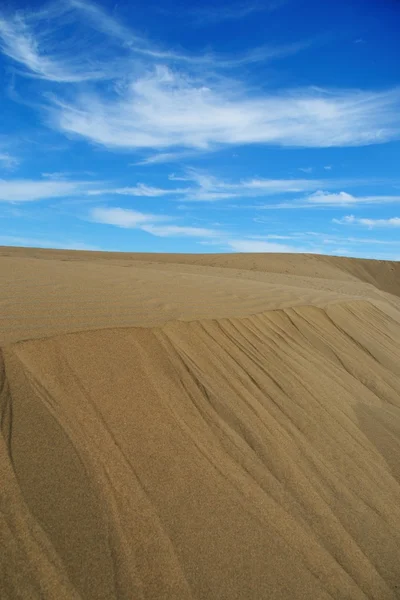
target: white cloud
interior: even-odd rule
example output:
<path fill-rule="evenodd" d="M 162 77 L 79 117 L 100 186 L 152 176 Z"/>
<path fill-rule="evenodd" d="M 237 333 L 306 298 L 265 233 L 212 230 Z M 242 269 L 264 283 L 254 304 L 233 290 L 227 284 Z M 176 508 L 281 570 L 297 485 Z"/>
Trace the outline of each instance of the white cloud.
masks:
<path fill-rule="evenodd" d="M 344 184 L 356 185 L 365 184 L 365 180 L 332 180 L 310 179 L 273 179 L 255 178 L 245 179 L 234 182 L 221 179 L 203 170 L 188 168 L 182 174 L 171 173 L 168 177 L 168 181 L 179 182 L 185 182 L 187 186 L 177 187 L 154 187 L 141 182 L 135 185 L 115 188 L 89 189 L 85 193 L 90 196 L 113 195 L 122 195 L 140 197 L 148 197 L 179 196 L 186 202 L 211 202 L 230 199 L 244 200 L 248 198 L 264 198 L 269 196 L 290 195 L 302 193 L 314 192 L 304 198 L 282 203 L 253 206 L 242 206 L 253 209 L 304 208 L 347 206 L 361 204 L 372 204 L 395 203 L 400 202 L 400 196 L 369 196 L 357 197 L 342 191 L 338 193 L 320 190 L 321 186 L 329 186 L 333 189 L 339 188 Z"/>
<path fill-rule="evenodd" d="M 70 173 L 65 171 L 60 171 L 58 172 L 45 172 L 41 173 L 42 177 L 47 179 L 60 181 L 61 180 L 63 181 L 69 177 Z"/>
<path fill-rule="evenodd" d="M 159 197 L 169 195 L 185 194 L 189 190 L 181 188 L 174 188 L 168 189 L 158 188 L 141 183 L 138 183 L 136 186 L 130 187 L 129 186 L 120 188 L 97 190 L 92 190 L 88 191 L 88 195 L 99 195 L 112 194 L 132 196 L 143 197 Z"/>
<path fill-rule="evenodd" d="M 265 235 L 254 235 L 246 236 L 250 239 L 265 240 L 295 240 L 299 238 L 300 237 L 307 237 L 307 236 L 300 234 L 285 235 L 273 234 L 267 234 Z M 268 221 L 264 221 L 260 219 L 253 219 L 254 222 L 263 223 L 268 224 Z"/>
<path fill-rule="evenodd" d="M 142 213 L 136 210 L 117 208 L 99 208 L 91 209 L 90 215 L 90 219 L 94 222 L 112 225 L 124 228 L 141 228 L 147 224 L 149 225 L 161 221 L 169 220 L 171 218 L 158 215 Z"/>
<path fill-rule="evenodd" d="M 338 193 L 332 193 L 326 192 L 319 190 L 309 196 L 307 200 L 310 204 L 325 205 L 333 206 L 340 205 L 345 205 L 354 204 L 364 199 L 358 199 L 353 196 L 352 195 L 342 191 Z"/>
<path fill-rule="evenodd" d="M 162 49 L 143 37 L 136 34 L 129 28 L 123 25 L 117 18 L 113 17 L 104 11 L 99 6 L 85 0 L 68 0 L 68 4 L 73 8 L 81 12 L 94 28 L 109 37 L 119 41 L 123 47 L 128 49 L 134 54 L 145 56 L 149 60 L 184 64 L 199 67 L 209 66 L 215 69 L 230 69 L 248 64 L 276 59 L 294 54 L 312 45 L 313 40 L 307 40 L 279 46 L 262 46 L 241 55 L 223 55 L 209 51 L 197 54 L 191 54 L 171 49 Z M 270 6 L 282 4 L 288 0 L 278 0 L 270 3 Z M 266 6 L 264 2 L 261 6 L 264 10 Z M 232 15 L 236 10 L 231 7 Z"/>
<path fill-rule="evenodd" d="M 212 238 L 220 238 L 222 234 L 218 231 L 206 228 L 169 225 L 144 225 L 141 229 L 156 236 L 163 237 L 189 237 Z"/>
<path fill-rule="evenodd" d="M 232 239 L 227 242 L 229 247 L 233 250 L 237 252 L 272 253 L 291 253 L 302 252 L 298 248 L 282 244 L 264 241 L 248 240 L 250 239 L 238 240 Z"/>
<path fill-rule="evenodd" d="M 100 6 L 86 0 L 66 0 L 66 3 L 72 8 L 77 9 L 86 20 L 93 26 L 102 33 L 106 34 L 109 37 L 115 38 L 128 45 L 133 45 L 138 42 L 142 42 L 142 39 L 134 35 L 132 31 L 119 22 L 116 18 L 112 17 L 100 8 Z"/>
<path fill-rule="evenodd" d="M 313 169 L 312 167 L 303 167 L 305 168 L 301 168 L 297 169 L 299 170 L 307 174 L 308 174 L 312 173 Z"/>
<path fill-rule="evenodd" d="M 175 217 L 143 213 L 134 210 L 117 208 L 95 208 L 91 210 L 89 218 L 93 222 L 111 225 L 129 229 L 137 229 L 158 237 L 182 237 L 199 238 L 201 243 L 211 243 L 217 246 L 222 246 L 238 252 L 299 252 L 297 248 L 281 244 L 264 241 L 269 236 L 264 236 L 263 240 L 247 239 L 233 239 L 228 232 L 219 230 L 213 228 L 178 225 L 165 221 L 173 221 Z M 280 236 L 275 239 L 287 239 Z"/>
<path fill-rule="evenodd" d="M 62 249 L 81 250 L 90 250 L 95 251 L 101 250 L 101 248 L 77 241 L 69 240 L 63 242 L 59 240 L 51 240 L 39 238 L 21 237 L 16 236 L 0 235 L 0 245 L 9 246 L 18 246 L 40 248 Z"/>
<path fill-rule="evenodd" d="M 397 241 L 384 239 L 368 238 L 360 238 L 349 237 L 345 238 L 346 243 L 347 242 L 357 244 L 366 244 L 389 245 L 395 245 L 400 246 L 400 239 Z"/>
<path fill-rule="evenodd" d="M 198 157 L 200 152 L 186 151 L 181 152 L 175 152 L 159 153 L 152 155 L 146 157 L 135 163 L 132 163 L 132 166 L 152 165 L 156 164 L 171 163 L 178 162 L 184 159 L 195 156 Z"/>
<path fill-rule="evenodd" d="M 46 114 L 55 128 L 68 134 L 73 134 L 109 148 L 158 150 L 161 154 L 141 161 L 151 164 L 183 151 L 209 151 L 225 145 L 244 144 L 270 144 L 281 146 L 314 147 L 355 146 L 384 142 L 400 138 L 400 89 L 375 92 L 352 90 L 332 91 L 315 88 L 297 89 L 279 92 L 249 90 L 243 82 L 215 75 L 221 70 L 294 53 L 311 43 L 302 42 L 278 48 L 257 48 L 242 56 L 223 56 L 211 52 L 194 55 L 160 49 L 144 38 L 135 34 L 95 4 L 82 0 L 65 0 L 64 4 L 54 4 L 38 12 L 17 12 L 11 17 L 0 16 L 0 40 L 2 52 L 24 67 L 24 74 L 51 82 L 73 84 L 93 80 L 93 85 L 85 94 L 75 85 L 71 85 L 68 96 L 64 96 L 63 86 L 55 86 L 55 94 L 46 96 L 49 103 Z M 115 79 L 115 85 L 106 88 L 95 83 L 104 79 Z M 180 63 L 179 71 L 169 68 Z M 60 27 L 63 31 L 62 45 L 60 39 Z"/>
<path fill-rule="evenodd" d="M 249 234 L 238 237 L 227 231 L 210 227 L 201 227 L 179 224 L 180 219 L 174 216 L 145 213 L 129 209 L 113 208 L 95 208 L 90 211 L 89 221 L 111 225 L 127 229 L 137 229 L 158 237 L 188 237 L 197 239 L 197 243 L 216 246 L 223 250 L 230 250 L 236 252 L 256 252 L 297 253 L 301 252 L 316 253 L 334 253 L 358 254 L 357 246 L 370 244 L 370 256 L 374 255 L 373 247 L 383 245 L 400 246 L 399 242 L 368 238 L 344 237 L 322 232 L 293 232 L 286 234 L 275 233 L 260 235 Z M 353 222 L 354 217 L 347 217 L 346 222 Z M 347 248 L 356 248 L 350 252 Z M 393 256 L 388 254 L 385 258 L 390 258 Z M 395 225 L 393 218 L 390 224 Z M 291 244 L 281 242 L 291 241 Z M 219 224 L 211 223 L 215 226 Z"/>
<path fill-rule="evenodd" d="M 189 15 L 193 16 L 196 24 L 201 25 L 207 25 L 221 22 L 229 20 L 240 20 L 250 15 L 261 12 L 271 12 L 286 4 L 288 0 L 274 0 L 276 1 L 263 2 L 231 3 L 233 4 L 218 5 L 202 7 L 188 12 Z"/>
<path fill-rule="evenodd" d="M 99 223 L 112 225 L 124 228 L 140 229 L 155 236 L 166 237 L 215 237 L 221 235 L 221 233 L 211 229 L 170 224 L 165 222 L 174 220 L 174 217 L 163 215 L 144 213 L 135 210 L 118 208 L 99 208 L 91 209 L 90 216 L 90 220 Z"/>
<path fill-rule="evenodd" d="M 193 184 L 185 189 L 178 188 L 179 192 L 185 195 L 185 200 L 190 201 L 215 201 L 232 198 L 236 198 L 240 199 L 252 197 L 261 197 L 273 195 L 298 193 L 314 190 L 325 183 L 321 180 L 303 179 L 271 179 L 257 178 L 247 179 L 236 182 L 225 181 L 206 172 L 193 169 L 187 169 L 185 175 L 179 176 L 172 174 L 168 177 L 172 181 L 179 181 L 190 182 Z"/>
<path fill-rule="evenodd" d="M 93 62 L 86 60 L 84 54 L 79 51 L 80 45 L 78 40 L 74 40 L 75 52 L 67 52 L 61 53 L 58 49 L 60 45 L 57 33 L 48 26 L 48 16 L 62 16 L 65 10 L 60 9 L 56 14 L 54 10 L 35 15 L 35 13 L 28 14 L 21 12 L 16 13 L 13 17 L 8 19 L 0 15 L 0 48 L 3 53 L 26 69 L 25 74 L 54 82 L 75 83 L 95 79 L 101 79 L 106 75 L 100 65 L 94 66 Z"/>
<path fill-rule="evenodd" d="M 312 44 L 312 40 L 308 40 L 275 47 L 261 47 L 239 56 L 219 55 L 212 52 L 192 54 L 159 48 L 144 37 L 136 34 L 94 3 L 82 0 L 64 0 L 63 2 L 50 4 L 41 10 L 33 11 L 17 11 L 10 17 L 0 13 L 0 51 L 24 68 L 22 74 L 51 82 L 75 84 L 87 81 L 98 81 L 106 79 L 118 79 L 125 81 L 127 73 L 132 73 L 143 68 L 141 62 L 144 56 L 151 63 L 159 61 L 166 63 L 180 63 L 199 68 L 208 66 L 214 69 L 230 69 L 246 64 L 275 59 L 299 52 Z M 61 34 L 63 39 L 60 45 Z"/>
<path fill-rule="evenodd" d="M 327 165 L 323 167 L 325 170 L 332 170 L 332 166 L 331 165 Z"/>
<path fill-rule="evenodd" d="M 153 149 L 179 148 L 209 150 L 223 145 L 265 143 L 281 146 L 318 147 L 355 146 L 383 142 L 400 137 L 400 90 L 373 93 L 356 91 L 328 92 L 313 89 L 288 91 L 280 94 L 264 93 L 251 97 L 238 83 L 233 90 L 218 86 L 212 87 L 206 82 L 179 74 L 166 67 L 158 66 L 147 73 L 132 79 L 131 83 L 113 98 L 92 94 L 77 96 L 73 102 L 55 101 L 52 113 L 52 122 L 55 127 L 69 134 L 74 134 L 110 148 Z"/>
<path fill-rule="evenodd" d="M 316 189 L 326 182 L 319 180 L 297 179 L 279 180 L 255 178 L 234 182 L 225 181 L 206 172 L 188 168 L 183 175 L 169 174 L 168 180 L 176 182 L 187 182 L 187 187 L 154 187 L 141 182 L 135 185 L 115 188 L 89 189 L 86 193 L 90 196 L 111 195 L 121 195 L 143 197 L 183 196 L 185 201 L 214 201 L 232 198 L 257 197 L 304 192 Z"/>
<path fill-rule="evenodd" d="M 319 180 L 305 179 L 289 179 L 285 180 L 263 179 L 252 179 L 243 181 L 239 185 L 233 184 L 233 187 L 246 188 L 254 191 L 258 196 L 258 192 L 275 194 L 276 193 L 296 193 L 308 190 L 313 189 L 321 183 Z"/>
<path fill-rule="evenodd" d="M 12 170 L 13 169 L 19 164 L 19 160 L 15 157 L 6 152 L 0 152 L 0 167 L 1 167 Z"/>
<path fill-rule="evenodd" d="M 333 219 L 332 222 L 342 225 L 359 225 L 371 228 L 378 227 L 400 227 L 400 217 L 396 217 L 385 219 L 358 218 L 353 215 L 349 215 L 339 219 Z"/>
<path fill-rule="evenodd" d="M 64 197 L 80 194 L 86 194 L 89 185 L 94 185 L 90 182 L 79 182 L 55 181 L 25 180 L 0 180 L 0 202 L 24 202 L 35 201 L 53 198 Z"/>
<path fill-rule="evenodd" d="M 395 204 L 400 203 L 400 196 L 396 195 L 355 196 L 343 191 L 336 193 L 319 190 L 302 199 L 276 204 L 268 204 L 257 207 L 261 209 L 291 209 L 325 207 L 337 207 L 344 206 L 367 205 Z M 342 182 L 331 181 L 325 183 L 330 183 L 331 186 L 341 186 Z M 354 184 L 358 182 L 356 182 L 349 182 Z"/>
<path fill-rule="evenodd" d="M 11 202 L 20 202 L 71 196 L 79 196 L 83 197 L 94 196 L 119 195 L 147 198 L 168 197 L 181 197 L 185 201 L 215 201 L 235 198 L 239 199 L 305 192 L 315 189 L 326 182 L 319 180 L 298 179 L 294 180 L 277 180 L 256 178 L 243 180 L 236 182 L 225 181 L 206 172 L 188 169 L 183 177 L 171 173 L 168 180 L 186 182 L 187 186 L 177 187 L 156 187 L 142 183 L 138 183 L 132 186 L 116 187 L 99 187 L 99 182 L 103 186 L 103 182 L 95 181 L 76 181 L 67 179 L 68 173 L 45 173 L 46 179 L 40 180 L 0 180 L 0 201 Z"/>
<path fill-rule="evenodd" d="M 167 222 L 175 220 L 174 217 L 163 215 L 143 213 L 135 210 L 118 208 L 102 208 L 98 207 L 91 210 L 89 219 L 94 222 L 116 226 L 129 229 L 139 229 L 145 232 L 158 237 L 183 237 L 206 238 L 220 238 L 224 236 L 223 232 L 208 228 L 176 225 Z"/>

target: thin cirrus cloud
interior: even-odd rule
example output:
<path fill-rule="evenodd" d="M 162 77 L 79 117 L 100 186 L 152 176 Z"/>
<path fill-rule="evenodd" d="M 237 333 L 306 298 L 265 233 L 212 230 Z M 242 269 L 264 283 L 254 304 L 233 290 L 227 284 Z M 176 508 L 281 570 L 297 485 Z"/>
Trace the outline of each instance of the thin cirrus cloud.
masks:
<path fill-rule="evenodd" d="M 142 213 L 135 210 L 118 208 L 103 208 L 99 207 L 91 210 L 89 216 L 90 221 L 102 224 L 111 225 L 126 229 L 137 229 L 157 237 L 190 238 L 196 238 L 202 243 L 208 240 L 214 245 L 221 246 L 237 252 L 300 252 L 299 248 L 273 242 L 243 238 L 238 240 L 228 232 L 210 228 L 188 226 L 171 223 L 175 217 Z"/>
<path fill-rule="evenodd" d="M 258 2 L 236 3 L 221 5 L 206 6 L 184 13 L 189 14 L 197 25 L 208 25 L 218 23 L 225 21 L 231 21 L 240 20 L 251 15 L 261 12 L 271 12 L 276 10 L 287 4 L 288 0 L 269 0 L 271 1 Z"/>
<path fill-rule="evenodd" d="M 46 96 L 46 114 L 49 124 L 65 134 L 77 136 L 111 149 L 152 150 L 165 154 L 188 150 L 209 151 L 234 144 L 263 144 L 299 147 L 328 147 L 368 145 L 400 138 L 400 89 L 391 89 L 377 92 L 354 90 L 322 90 L 318 88 L 292 89 L 278 92 L 249 90 L 239 76 L 228 79 L 217 75 L 219 68 L 233 68 L 299 51 L 310 42 L 302 42 L 283 48 L 257 48 L 242 56 L 227 57 L 211 53 L 192 55 L 158 48 L 149 41 L 136 35 L 96 5 L 82 0 L 67 0 L 62 10 L 56 5 L 37 13 L 20 12 L 10 17 L 0 16 L 0 37 L 3 53 L 24 67 L 24 73 L 54 84 L 68 84 L 68 94 L 64 94 L 64 86 L 56 85 L 52 94 Z M 71 19 L 82 22 L 78 28 L 85 28 L 99 36 L 89 44 L 85 35 L 77 36 L 76 31 L 65 38 L 60 51 L 59 36 Z M 115 86 L 106 89 L 101 82 L 108 78 L 115 79 Z M 92 82 L 89 91 L 83 92 L 79 83 Z M 171 67 L 180 62 L 179 70 Z"/>
<path fill-rule="evenodd" d="M 209 202 L 235 198 L 254 197 L 296 193 L 315 190 L 322 184 L 328 183 L 320 180 L 304 179 L 275 179 L 255 178 L 242 180 L 238 182 L 229 182 L 212 175 L 207 172 L 194 169 L 187 169 L 183 175 L 169 174 L 169 182 L 183 182 L 187 185 L 161 188 L 148 185 L 144 183 L 138 183 L 132 186 L 113 188 L 89 189 L 86 194 L 90 196 L 115 195 L 121 195 L 139 197 L 151 197 L 176 196 L 186 201 Z M 332 181 L 333 188 L 338 184 Z"/>
<path fill-rule="evenodd" d="M 77 181 L 73 182 L 53 180 L 0 180 L 0 202 L 5 202 L 14 203 L 35 201 L 72 196 L 80 194 L 86 194 L 93 182 Z"/>
<path fill-rule="evenodd" d="M 326 182 L 320 180 L 306 179 L 269 179 L 256 177 L 235 182 L 223 180 L 205 171 L 190 168 L 182 175 L 171 174 L 168 179 L 171 181 L 188 182 L 190 184 L 184 191 L 186 195 L 185 200 L 194 201 L 214 201 L 232 198 L 237 198 L 256 197 L 273 195 L 297 193 L 315 190 Z M 337 182 L 331 183 L 335 187 Z"/>
<path fill-rule="evenodd" d="M 195 201 L 210 202 L 228 199 L 254 198 L 274 195 L 298 193 L 303 191 L 314 190 L 319 186 L 321 182 L 312 180 L 302 179 L 293 180 L 289 179 L 276 180 L 272 179 L 256 178 L 244 180 L 234 183 L 226 182 L 215 177 L 196 172 L 192 172 L 191 176 L 197 185 L 187 189 L 185 200 L 190 201 Z"/>
<path fill-rule="evenodd" d="M 0 14 L 0 48 L 3 53 L 24 68 L 23 74 L 52 82 L 65 83 L 75 83 L 104 78 L 105 72 L 100 66 L 94 67 L 86 60 L 81 52 L 74 52 L 65 51 L 61 53 L 58 49 L 56 30 L 48 26 L 44 27 L 48 20 L 44 17 L 54 14 L 53 10 L 48 13 L 36 15 L 33 13 L 29 15 L 20 12 L 8 18 Z M 56 16 L 61 17 L 65 11 L 60 11 Z"/>
<path fill-rule="evenodd" d="M 14 156 L 6 152 L 0 152 L 0 168 L 3 168 L 11 170 L 18 166 L 19 164 L 19 159 L 18 159 Z"/>
<path fill-rule="evenodd" d="M 90 220 L 94 222 L 116 226 L 124 228 L 141 228 L 142 226 L 149 225 L 162 221 L 170 220 L 170 218 L 158 215 L 143 213 L 132 209 L 114 208 L 93 208 L 90 212 Z"/>
<path fill-rule="evenodd" d="M 332 222 L 336 224 L 345 225 L 359 225 L 370 228 L 381 227 L 400 227 L 400 217 L 394 217 L 386 219 L 357 218 L 353 215 L 349 215 L 339 219 L 333 219 Z"/>
<path fill-rule="evenodd" d="M 176 188 L 166 189 L 158 188 L 141 183 L 139 183 L 135 186 L 130 187 L 128 186 L 119 188 L 94 190 L 89 190 L 86 194 L 93 196 L 111 194 L 141 197 L 160 197 L 170 195 L 186 194 L 188 190 L 185 188 Z"/>
<path fill-rule="evenodd" d="M 24 179 L 0 179 L 0 201 L 13 203 L 18 202 L 26 202 L 79 196 L 81 199 L 93 196 L 128 196 L 148 199 L 166 197 L 177 198 L 190 202 L 214 202 L 227 199 L 258 197 L 286 194 L 293 194 L 316 190 L 322 184 L 328 184 L 327 181 L 308 179 L 271 179 L 255 178 L 232 182 L 221 179 L 204 171 L 189 169 L 181 177 L 172 173 L 169 177 L 169 182 L 182 182 L 181 186 L 165 187 L 157 187 L 139 182 L 132 186 L 116 187 L 112 188 L 100 181 L 79 181 L 66 178 L 69 173 L 44 173 L 45 178 L 40 180 Z M 332 188 L 337 187 L 341 182 L 331 181 Z"/>
<path fill-rule="evenodd" d="M 400 196 L 392 195 L 355 196 L 351 194 L 342 191 L 338 193 L 332 193 L 319 190 L 307 197 L 307 203 L 313 206 L 317 205 L 324 206 L 346 206 L 358 204 L 376 204 L 395 203 L 400 202 Z"/>
<path fill-rule="evenodd" d="M 221 179 L 207 172 L 188 168 L 183 175 L 170 174 L 168 182 L 182 182 L 171 187 L 158 187 L 139 182 L 131 186 L 111 187 L 100 181 L 79 181 L 67 179 L 65 173 L 46 174 L 46 178 L 41 180 L 19 179 L 0 179 L 0 201 L 13 203 L 46 200 L 59 198 L 80 197 L 81 201 L 85 198 L 99 196 L 122 196 L 152 199 L 162 197 L 182 200 L 186 202 L 216 202 L 234 198 L 245 203 L 245 199 L 284 195 L 291 196 L 309 192 L 304 198 L 278 203 L 260 204 L 256 206 L 241 205 L 247 208 L 268 209 L 288 209 L 366 205 L 395 204 L 400 202 L 400 196 L 391 195 L 371 196 L 354 196 L 346 192 L 323 191 L 319 189 L 322 185 L 334 189 L 342 186 L 345 180 L 292 179 L 277 179 L 255 178 L 245 179 L 234 182 Z M 347 183 L 354 185 L 361 182 L 354 180 Z"/>
<path fill-rule="evenodd" d="M 138 68 L 143 69 L 142 61 L 147 60 L 151 64 L 158 61 L 187 64 L 193 67 L 212 67 L 216 69 L 231 69 L 248 64 L 280 58 L 294 54 L 312 45 L 314 40 L 305 40 L 279 46 L 264 46 L 240 55 L 226 55 L 209 52 L 194 54 L 160 48 L 145 37 L 138 35 L 106 12 L 99 6 L 91 2 L 79 0 L 66 0 L 62 3 L 53 3 L 38 11 L 19 11 L 11 15 L 0 14 L 0 48 L 3 53 L 23 68 L 22 74 L 55 83 L 74 84 L 112 79 L 125 80 L 127 72 L 134 73 Z M 62 49 L 60 49 L 59 36 L 63 37 Z M 75 26 L 71 30 L 71 22 Z"/>
<path fill-rule="evenodd" d="M 52 240 L 40 238 L 25 237 L 4 235 L 0 235 L 0 245 L 15 246 L 27 246 L 40 248 L 63 249 L 97 251 L 102 248 L 81 242 L 72 240 L 67 240 L 63 241 L 52 239 Z"/>
<path fill-rule="evenodd" d="M 342 191 L 336 193 L 327 191 L 318 190 L 305 197 L 287 202 L 288 201 L 274 204 L 267 204 L 257 207 L 261 209 L 297 209 L 301 208 L 307 209 L 344 207 L 346 206 L 365 205 L 400 204 L 400 196 L 396 195 L 383 195 L 361 196 L 355 196 L 349 193 Z M 336 183 L 336 187 L 341 187 L 342 182 L 332 180 L 332 185 Z M 365 182 L 349 181 L 349 184 L 354 185 Z"/>
<path fill-rule="evenodd" d="M 309 47 L 319 40 L 308 39 L 283 45 L 263 46 L 238 55 L 226 55 L 209 51 L 196 54 L 158 47 L 154 42 L 139 35 L 124 25 L 120 21 L 103 10 L 100 6 L 86 0 L 65 0 L 71 9 L 76 10 L 79 17 L 83 15 L 90 25 L 109 39 L 119 42 L 123 48 L 131 51 L 133 55 L 144 56 L 149 60 L 181 63 L 193 66 L 211 66 L 216 69 L 230 69 L 254 63 L 277 59 L 292 55 Z M 277 8 L 288 0 L 277 0 L 269 3 L 270 9 Z M 268 5 L 259 4 L 260 9 L 266 9 Z M 235 7 L 231 7 L 231 14 L 235 14 Z M 226 11 L 222 14 L 228 15 Z"/>
<path fill-rule="evenodd" d="M 264 252 L 275 253 L 292 253 L 301 252 L 302 250 L 296 247 L 272 242 L 265 241 L 241 239 L 236 240 L 232 239 L 228 241 L 228 245 L 231 250 L 238 252 L 262 253 Z"/>
<path fill-rule="evenodd" d="M 55 99 L 51 114 L 52 125 L 63 132 L 76 135 L 106 147 L 125 149 L 156 149 L 179 148 L 205 150 L 236 144 L 271 144 L 281 146 L 324 147 L 368 145 L 400 137 L 400 90 L 371 93 L 358 91 L 324 92 L 317 90 L 294 90 L 279 94 L 263 93 L 251 98 L 244 90 L 215 89 L 177 73 L 165 66 L 159 66 L 133 80 L 120 94 L 111 99 L 100 94 L 77 95 L 73 103 Z"/>
<path fill-rule="evenodd" d="M 175 163 L 187 158 L 197 156 L 200 154 L 198 152 L 188 151 L 184 151 L 182 152 L 169 152 L 165 153 L 161 152 L 156 154 L 151 154 L 134 163 L 131 164 L 131 166 L 136 166 L 153 165 L 169 163 Z"/>
<path fill-rule="evenodd" d="M 86 193 L 90 196 L 119 195 L 147 198 L 168 196 L 175 197 L 187 202 L 215 202 L 230 199 L 245 199 L 271 196 L 288 195 L 310 192 L 307 196 L 289 201 L 259 205 L 256 208 L 265 209 L 289 209 L 346 206 L 369 204 L 374 205 L 396 203 L 400 203 L 400 196 L 394 195 L 355 196 L 347 192 L 323 191 L 320 187 L 326 187 L 334 190 L 345 185 L 365 185 L 365 180 L 304 179 L 271 179 L 255 177 L 234 182 L 222 179 L 203 170 L 188 168 L 182 175 L 170 174 L 168 178 L 170 182 L 179 182 L 186 185 L 170 187 L 155 187 L 141 182 L 135 185 L 115 188 L 89 189 Z"/>
<path fill-rule="evenodd" d="M 90 211 L 89 219 L 93 222 L 115 226 L 127 229 L 139 229 L 157 237 L 187 237 L 210 238 L 220 237 L 222 234 L 216 230 L 205 228 L 182 226 L 173 224 L 174 217 L 162 215 L 149 214 L 130 209 L 114 208 L 104 208 L 98 207 Z"/>

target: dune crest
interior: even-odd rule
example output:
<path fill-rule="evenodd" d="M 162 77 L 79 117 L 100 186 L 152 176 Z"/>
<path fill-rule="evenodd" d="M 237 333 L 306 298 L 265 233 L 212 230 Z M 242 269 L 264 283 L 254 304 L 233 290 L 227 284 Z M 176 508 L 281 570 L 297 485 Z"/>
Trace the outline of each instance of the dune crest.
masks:
<path fill-rule="evenodd" d="M 0 254 L 0 269 L 8 281 L 0 293 L 1 318 L 0 395 L 1 542 L 5 550 L 0 559 L 2 598 L 87 599 L 349 599 L 400 599 L 400 264 L 312 256 L 254 255 L 125 255 L 3 248 Z"/>

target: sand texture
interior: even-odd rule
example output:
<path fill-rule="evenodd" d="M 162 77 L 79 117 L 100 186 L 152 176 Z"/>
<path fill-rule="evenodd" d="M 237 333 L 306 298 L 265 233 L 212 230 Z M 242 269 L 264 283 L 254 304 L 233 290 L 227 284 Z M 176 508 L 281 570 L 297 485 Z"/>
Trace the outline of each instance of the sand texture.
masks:
<path fill-rule="evenodd" d="M 216 255 L 129 254 L 0 248 L 0 600 L 28 599 L 41 600 L 385 600 L 400 598 L 400 263 L 304 255 L 242 254 Z"/>

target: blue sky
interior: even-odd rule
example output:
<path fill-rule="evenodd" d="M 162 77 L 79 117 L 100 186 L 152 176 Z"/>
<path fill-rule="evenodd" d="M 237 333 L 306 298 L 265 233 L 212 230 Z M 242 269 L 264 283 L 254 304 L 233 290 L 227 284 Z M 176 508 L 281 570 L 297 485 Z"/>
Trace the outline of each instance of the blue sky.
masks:
<path fill-rule="evenodd" d="M 274 0 L 231 2 L 113 1 L 59 0 L 50 3 L 5 0 L 0 9 L 0 244 L 127 251 L 196 252 L 307 252 L 400 260 L 400 76 L 399 57 L 400 2 L 393 0 L 361 0 L 325 2 L 314 0 Z"/>

